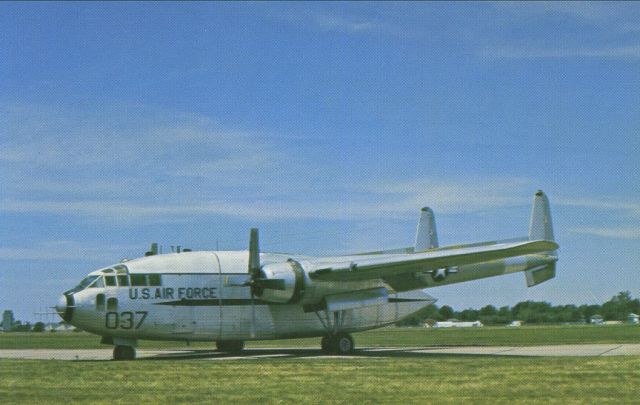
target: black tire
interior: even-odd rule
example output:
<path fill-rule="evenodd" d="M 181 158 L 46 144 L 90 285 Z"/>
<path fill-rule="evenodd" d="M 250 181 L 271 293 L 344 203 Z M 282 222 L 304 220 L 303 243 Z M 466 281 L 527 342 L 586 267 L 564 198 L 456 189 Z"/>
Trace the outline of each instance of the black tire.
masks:
<path fill-rule="evenodd" d="M 236 353 L 241 352 L 244 348 L 244 341 L 238 340 L 231 340 L 227 341 L 216 341 L 216 350 L 223 352 Z"/>
<path fill-rule="evenodd" d="M 343 355 L 344 354 L 348 354 L 354 351 L 354 341 L 352 337 L 348 333 L 340 332 L 330 340 L 332 340 L 332 348 L 334 353 Z"/>
<path fill-rule="evenodd" d="M 327 336 L 323 336 L 321 340 L 321 348 L 323 352 L 327 353 L 331 353 L 332 351 L 332 341 L 331 337 Z"/>
<path fill-rule="evenodd" d="M 113 355 L 113 359 L 117 361 L 127 361 L 134 360 L 136 356 L 136 352 L 134 347 L 128 346 L 119 346 L 114 347 Z"/>

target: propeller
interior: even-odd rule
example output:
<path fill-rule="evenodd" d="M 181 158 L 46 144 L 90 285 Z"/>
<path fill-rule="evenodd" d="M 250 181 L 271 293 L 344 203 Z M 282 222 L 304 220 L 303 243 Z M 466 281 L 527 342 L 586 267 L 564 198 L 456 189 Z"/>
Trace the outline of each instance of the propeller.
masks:
<path fill-rule="evenodd" d="M 261 273 L 259 251 L 259 236 L 257 228 L 251 228 L 250 232 L 249 253 L 249 259 L 248 270 L 250 277 L 249 283 L 251 299 L 251 308 L 252 316 L 251 329 L 250 333 L 252 338 L 256 337 L 255 319 L 255 292 L 256 286 L 255 281 L 259 278 Z"/>
<path fill-rule="evenodd" d="M 256 321 L 255 304 L 256 296 L 261 297 L 263 289 L 282 290 L 286 290 L 286 284 L 284 279 L 271 279 L 266 276 L 263 271 L 260 263 L 259 240 L 258 228 L 251 228 L 250 233 L 248 270 L 249 278 L 243 285 L 250 287 L 251 305 L 252 320 L 251 325 L 251 337 L 255 337 L 256 333 Z"/>

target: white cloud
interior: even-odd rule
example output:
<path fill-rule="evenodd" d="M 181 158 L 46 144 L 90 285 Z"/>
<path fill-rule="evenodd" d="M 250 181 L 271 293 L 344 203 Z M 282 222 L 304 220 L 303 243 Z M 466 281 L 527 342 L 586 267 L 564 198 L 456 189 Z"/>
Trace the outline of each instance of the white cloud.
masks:
<path fill-rule="evenodd" d="M 7 114 L 0 122 L 7 132 L 0 145 L 0 162 L 13 165 L 22 164 L 37 168 L 57 169 L 80 168 L 103 169 L 105 173 L 131 168 L 142 171 L 151 168 L 158 172 L 169 175 L 191 164 L 214 165 L 215 169 L 230 172 L 236 170 L 240 159 L 253 162 L 268 162 L 275 159 L 271 145 L 254 133 L 223 127 L 207 117 L 165 111 L 143 106 L 124 106 L 108 108 L 104 112 L 90 111 L 69 111 L 33 105 L 3 107 Z"/>
<path fill-rule="evenodd" d="M 395 181 L 386 181 L 379 184 L 366 186 L 364 190 L 389 196 L 394 202 L 394 206 L 401 211 L 414 211 L 418 208 L 427 205 L 442 213 L 457 213 L 470 212 L 528 204 L 534 188 L 531 180 L 523 178 L 500 177 L 489 177 L 487 178 L 452 179 L 426 179 Z"/>
<path fill-rule="evenodd" d="M 616 3 L 614 2 L 604 2 L 584 1 L 580 2 L 570 1 L 538 1 L 534 2 L 496 2 L 490 3 L 494 8 L 508 13 L 513 16 L 518 16 L 529 19 L 537 15 L 568 17 L 580 21 L 597 24 L 598 23 L 608 23 L 627 20 L 636 13 L 632 4 L 625 2 Z"/>
<path fill-rule="evenodd" d="M 534 24 L 547 27 L 538 34 L 531 35 L 518 44 L 512 36 L 499 35 L 496 44 L 478 48 L 480 56 L 486 60 L 515 59 L 560 59 L 573 58 L 596 59 L 610 59 L 632 61 L 640 60 L 640 39 L 637 35 L 640 30 L 640 7 L 635 4 L 627 2 L 495 2 L 489 4 L 498 12 L 499 20 L 504 26 L 497 32 L 502 33 Z"/>
<path fill-rule="evenodd" d="M 334 11 L 314 9 L 297 9 L 290 9 L 285 12 L 279 13 L 278 18 L 301 27 L 330 32 L 337 32 L 353 34 L 383 34 L 401 37 L 406 37 L 409 33 L 405 30 L 399 30 L 378 18 L 360 16 L 348 15 L 344 13 L 338 13 Z"/>
<path fill-rule="evenodd" d="M 607 238 L 626 239 L 640 239 L 640 226 L 633 227 L 582 227 L 572 228 L 568 230 L 573 233 L 593 235 Z"/>
<path fill-rule="evenodd" d="M 102 197 L 110 192 L 129 192 L 132 197 L 150 192 L 157 196 L 165 196 L 184 191 L 186 183 L 204 179 L 214 182 L 215 188 L 240 186 L 254 182 L 258 175 L 268 177 L 278 166 L 283 158 L 269 138 L 259 133 L 225 127 L 206 117 L 141 106 L 104 107 L 105 111 L 73 111 L 36 106 L 15 105 L 1 108 L 7 113 L 0 118 L 0 126 L 7 134 L 0 139 L 0 174 L 2 178 L 5 196 L 33 198 L 34 194 L 47 195 L 64 193 L 67 198 Z M 167 189 L 168 181 L 179 186 Z"/>
<path fill-rule="evenodd" d="M 626 211 L 633 216 L 640 216 L 640 203 L 626 200 L 622 198 L 618 198 L 614 200 L 607 200 L 583 198 L 560 198 L 555 201 L 556 204 L 560 205 L 576 207 L 581 207 L 600 210 L 617 211 Z"/>
<path fill-rule="evenodd" d="M 76 261 L 80 258 L 91 261 L 100 262 L 108 262 L 132 247 L 117 246 L 111 244 L 107 246 L 100 246 L 74 241 L 62 240 L 60 241 L 46 241 L 40 242 L 35 245 L 26 248 L 22 247 L 0 247 L 0 260 L 41 260 L 48 261 L 52 260 L 71 261 Z"/>
<path fill-rule="evenodd" d="M 192 193 L 179 202 L 161 204 L 154 201 L 143 203 L 124 199 L 102 200 L 61 200 L 5 199 L 0 206 L 0 211 L 26 214 L 39 213 L 69 216 L 85 216 L 112 221 L 153 220 L 157 222 L 172 222 L 183 220 L 185 216 L 222 216 L 261 220 L 298 219 L 325 219 L 413 218 L 420 208 L 427 205 L 432 207 L 439 213 L 450 214 L 474 212 L 529 204 L 532 187 L 527 179 L 503 178 L 460 180 L 426 179 L 407 181 L 389 181 L 354 188 L 348 197 L 341 198 L 339 190 L 342 186 L 338 184 L 326 194 L 333 196 L 303 195 L 284 189 L 278 197 L 254 197 L 244 198 L 238 193 L 225 199 L 204 199 Z"/>
<path fill-rule="evenodd" d="M 620 46 L 616 46 L 585 48 L 537 48 L 525 46 L 514 46 L 492 47 L 485 48 L 482 52 L 482 56 L 486 59 L 528 59 L 561 58 L 598 58 L 621 59 L 635 60 L 640 59 L 640 45 Z"/>

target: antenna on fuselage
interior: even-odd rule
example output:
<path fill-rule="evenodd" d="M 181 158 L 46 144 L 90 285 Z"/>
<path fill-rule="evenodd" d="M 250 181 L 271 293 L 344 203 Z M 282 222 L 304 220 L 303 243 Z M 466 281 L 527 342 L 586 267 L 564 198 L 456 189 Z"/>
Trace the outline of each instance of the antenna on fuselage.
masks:
<path fill-rule="evenodd" d="M 145 252 L 145 256 L 150 256 L 157 255 L 158 253 L 158 243 L 154 243 L 156 242 L 152 243 L 149 251 Z"/>

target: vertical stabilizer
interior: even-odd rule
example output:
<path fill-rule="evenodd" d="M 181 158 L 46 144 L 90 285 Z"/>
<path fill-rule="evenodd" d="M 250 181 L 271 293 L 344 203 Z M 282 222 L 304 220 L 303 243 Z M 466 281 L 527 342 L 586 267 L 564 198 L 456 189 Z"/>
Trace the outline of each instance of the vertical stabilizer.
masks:
<path fill-rule="evenodd" d="M 421 208 L 421 213 L 417 228 L 414 250 L 416 252 L 438 247 L 438 241 L 435 223 L 435 217 L 433 212 L 434 211 L 427 207 Z"/>
<path fill-rule="evenodd" d="M 554 236 L 550 210 L 549 200 L 543 191 L 539 190 L 535 193 L 531 217 L 529 231 L 529 240 L 554 240 Z M 532 287 L 555 277 L 556 271 L 557 251 L 544 253 L 545 259 L 549 263 L 536 266 L 525 271 L 525 279 L 528 287 Z"/>
<path fill-rule="evenodd" d="M 554 240 L 553 230 L 550 210 L 549 201 L 547 197 L 543 191 L 538 190 L 535 195 L 532 210 L 529 231 L 529 240 Z"/>

